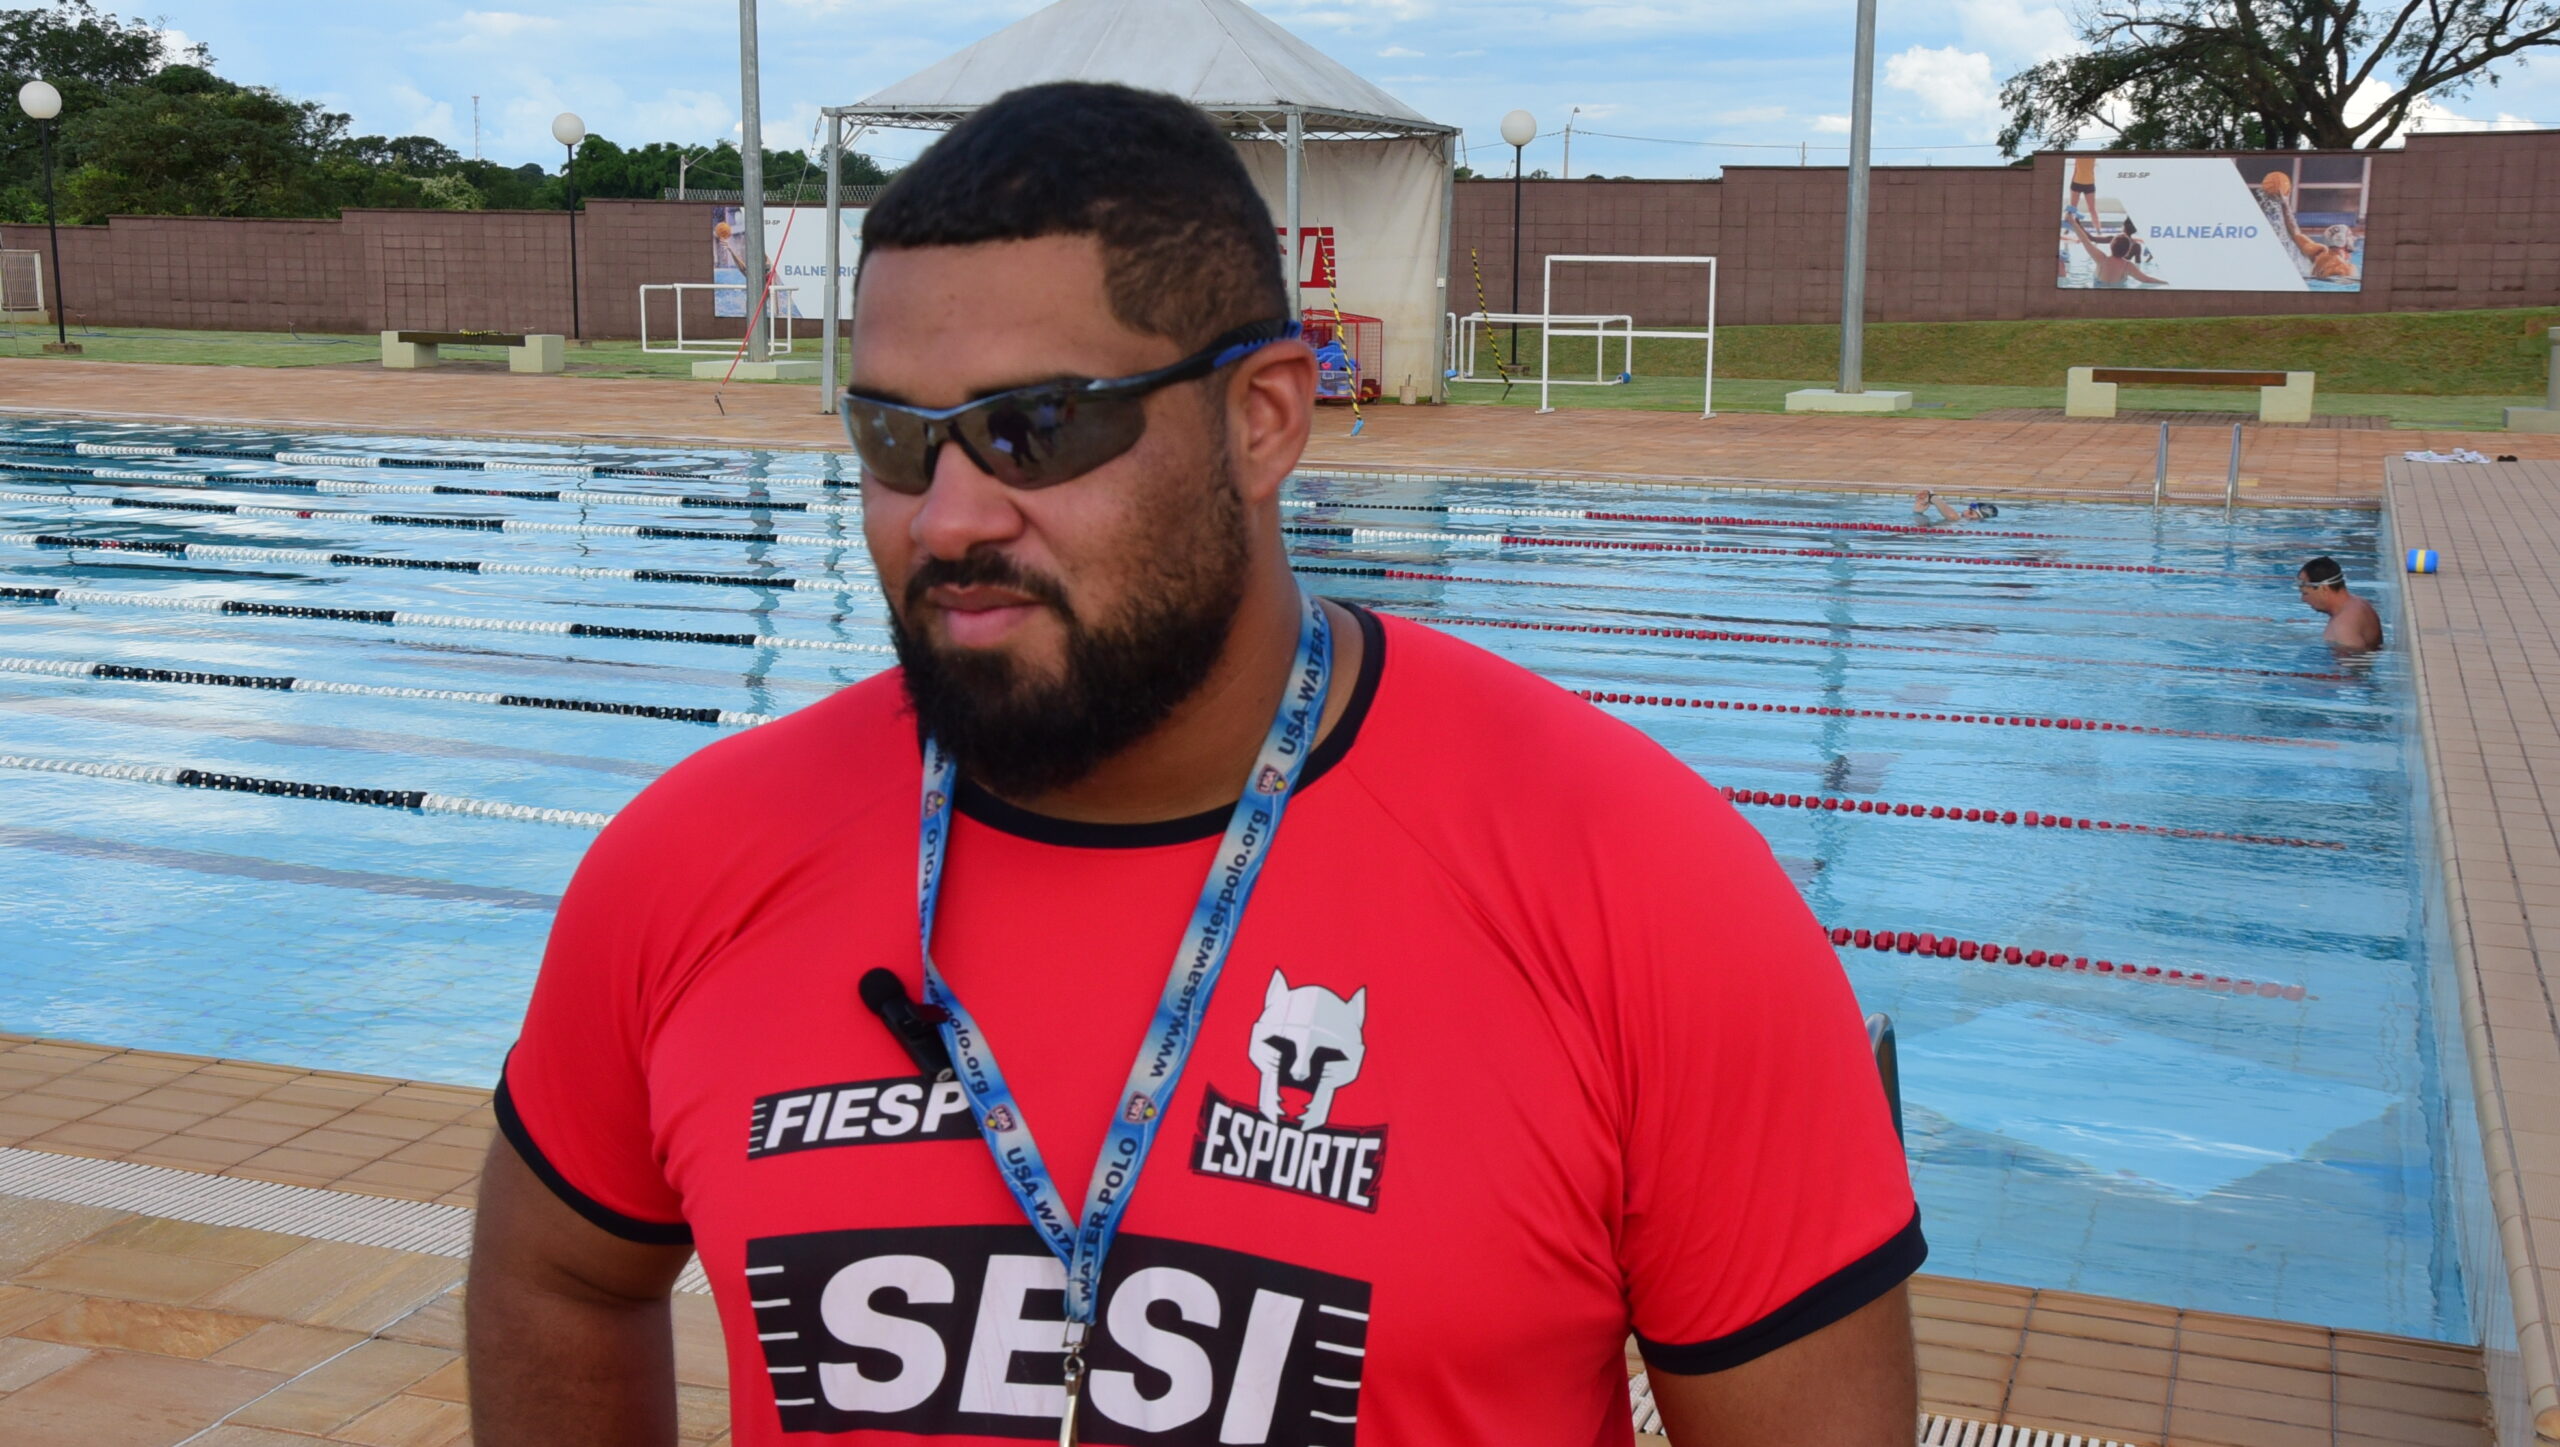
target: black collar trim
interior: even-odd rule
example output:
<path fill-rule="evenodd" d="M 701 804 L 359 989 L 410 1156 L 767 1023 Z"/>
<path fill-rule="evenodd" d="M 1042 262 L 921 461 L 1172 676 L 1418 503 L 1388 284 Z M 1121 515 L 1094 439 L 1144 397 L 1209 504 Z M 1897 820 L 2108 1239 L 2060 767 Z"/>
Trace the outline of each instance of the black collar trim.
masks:
<path fill-rule="evenodd" d="M 1182 844 L 1216 837 L 1223 833 L 1233 812 L 1230 805 L 1176 819 L 1125 824 L 1071 821 L 1040 814 L 1001 799 L 964 777 L 955 788 L 954 806 L 959 813 L 982 824 L 1037 843 L 1076 848 L 1132 849 Z M 1385 635 L 1379 619 L 1366 608 L 1344 604 L 1359 624 L 1364 645 L 1362 665 L 1343 714 L 1306 762 L 1298 788 L 1302 791 L 1312 786 L 1349 752 L 1377 692 L 1385 657 Z"/>

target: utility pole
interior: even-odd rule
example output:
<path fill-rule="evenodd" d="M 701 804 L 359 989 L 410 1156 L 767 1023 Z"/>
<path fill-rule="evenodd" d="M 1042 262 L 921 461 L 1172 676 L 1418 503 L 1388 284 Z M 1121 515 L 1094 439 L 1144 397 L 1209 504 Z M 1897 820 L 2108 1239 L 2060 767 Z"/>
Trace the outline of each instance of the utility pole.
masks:
<path fill-rule="evenodd" d="M 1834 389 L 1803 389 L 1786 395 L 1788 411 L 1901 411 L 1911 407 L 1911 394 L 1899 391 L 1867 392 L 1863 380 L 1863 315 L 1865 306 L 1870 179 L 1869 165 L 1876 14 L 1876 0 L 1858 0 L 1844 247 L 1842 318 L 1838 386 Z"/>
<path fill-rule="evenodd" d="M 472 96 L 473 116 L 473 137 L 474 145 L 473 158 L 476 163 L 482 160 L 482 141 L 480 107 L 481 97 L 476 94 Z"/>
<path fill-rule="evenodd" d="M 756 0 L 739 0 L 742 109 L 741 134 L 742 186 L 741 227 L 745 240 L 746 361 L 762 363 L 768 359 L 769 330 L 764 290 L 769 269 L 764 226 L 764 194 L 760 115 L 760 89 Z"/>
<path fill-rule="evenodd" d="M 1869 162 L 1876 0 L 1858 0 L 1844 261 L 1844 292 L 1838 392 L 1854 396 L 1863 392 L 1863 329 L 1870 178 Z"/>
<path fill-rule="evenodd" d="M 1572 178 L 1570 154 L 1574 123 L 1579 113 L 1579 107 L 1572 107 L 1563 135 L 1562 179 L 1568 180 Z"/>

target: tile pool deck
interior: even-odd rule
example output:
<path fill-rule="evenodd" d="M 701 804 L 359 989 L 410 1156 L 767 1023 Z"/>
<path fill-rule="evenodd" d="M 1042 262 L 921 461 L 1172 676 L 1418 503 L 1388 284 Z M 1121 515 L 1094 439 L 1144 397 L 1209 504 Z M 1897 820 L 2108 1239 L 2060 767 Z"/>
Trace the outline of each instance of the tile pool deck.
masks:
<path fill-rule="evenodd" d="M 2490 1400 L 2506 1407 L 2504 1447 L 2560 1435 L 2560 841 L 2560 439 L 2522 435 L 2251 430 L 2242 500 L 2385 505 L 2403 542 L 2437 548 L 2446 571 L 2410 582 L 2396 645 L 2412 649 L 2490 1188 L 2517 1325 L 2489 1351 L 1978 1283 L 1925 1278 L 1919 1291 L 1925 1396 L 1932 1410 L 2165 1446 L 2488 1444 Z M 268 1447 L 317 1439 L 391 1445 L 464 1441 L 453 1260 L 0 1196 L 0 1442 Z M 0 1145 L 465 1206 L 489 1127 L 485 1095 L 474 1090 L 0 1036 Z M 1311 460 L 1348 469 L 1888 489 L 1923 485 L 2103 500 L 2149 496 L 2152 430 L 2034 423 L 1581 413 L 1540 419 L 1522 410 L 1381 408 L 1361 439 L 1322 435 Z M 692 384 L 575 379 L 291 374 L 235 369 L 12 361 L 0 367 L 10 412 L 372 431 L 795 449 L 829 447 L 834 434 L 805 389 L 733 388 L 723 417 Z M 680 1298 L 688 1445 L 717 1438 L 726 1400 L 705 1299 Z M 2219 498 L 2224 442 L 2173 440 L 2175 495 Z M 2518 464 L 2434 468 L 2398 461 L 2402 449 L 2453 446 L 2523 455 Z"/>
<path fill-rule="evenodd" d="M 2389 465 L 2385 497 L 2399 544 L 2437 549 L 2442 571 L 2404 579 L 2405 645 L 2412 649 L 2438 852 L 2443 862 L 2456 975 L 2494 1214 L 2518 1331 L 2514 1355 L 2491 1351 L 2492 1388 L 2504 1407 L 2521 1399 L 2530 1421 L 2507 1424 L 2509 1442 L 2560 1442 L 2560 710 L 2560 464 L 2424 465 L 2395 460 Z"/>
<path fill-rule="evenodd" d="M 1541 418 L 1528 408 L 1377 406 L 1356 439 L 1343 410 L 1321 412 L 1309 463 L 1335 469 L 1674 482 L 1770 483 L 1885 491 L 1941 487 L 1997 497 L 2029 495 L 2148 500 L 2152 485 L 2157 430 L 2146 425 L 1731 413 L 1707 421 L 1681 413 L 1572 409 Z M 92 420 L 174 421 L 337 430 L 785 449 L 842 449 L 843 434 L 810 387 L 738 384 L 715 405 L 709 385 L 679 380 L 221 367 L 0 358 L 0 414 L 76 415 Z M 2241 495 L 2244 501 L 2374 502 L 2384 461 L 2408 449 L 2467 448 L 2560 460 L 2560 437 L 2494 433 L 2246 428 Z M 2190 501 L 2222 498 L 2229 445 L 2227 433 L 2205 427 L 2172 429 L 2171 492 Z"/>
<path fill-rule="evenodd" d="M 279 1447 L 319 1440 L 384 1447 L 442 1447 L 465 1440 L 467 1391 L 459 1355 L 459 1259 L 0 1194 L 0 1441 L 18 1447 Z M 1948 1416 L 2093 1434 L 2146 1447 L 2486 1447 L 2480 1354 L 2477 1349 L 1927 1276 L 1915 1285 L 1925 1407 Z M 468 1205 L 477 1161 L 494 1127 L 485 1091 L 0 1034 L 0 1145 L 388 1198 Z M 679 1292 L 677 1360 L 683 1443 L 725 1444 L 726 1380 L 709 1298 Z"/>

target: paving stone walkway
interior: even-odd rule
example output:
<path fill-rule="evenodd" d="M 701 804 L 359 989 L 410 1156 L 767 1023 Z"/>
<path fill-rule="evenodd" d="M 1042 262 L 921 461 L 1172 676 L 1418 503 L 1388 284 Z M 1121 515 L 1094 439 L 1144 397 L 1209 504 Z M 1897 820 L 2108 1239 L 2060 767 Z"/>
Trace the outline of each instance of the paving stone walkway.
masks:
<path fill-rule="evenodd" d="M 1711 419 L 1661 412 L 1574 409 L 1543 417 L 1526 408 L 1374 406 L 1356 438 L 1347 411 L 1321 411 L 1308 463 L 1346 469 L 1667 482 L 1771 483 L 1898 492 L 1925 487 L 1998 497 L 2031 495 L 2148 500 L 2153 482 L 2156 428 L 2055 421 L 1727 414 Z M 809 386 L 735 384 L 724 390 L 685 380 L 267 369 L 0 358 L 0 412 L 418 435 L 457 435 L 786 449 L 842 449 L 843 433 Z M 2458 448 L 2560 460 L 2560 438 L 2516 434 L 2248 427 L 2240 493 L 2245 502 L 2375 502 L 2384 460 L 2407 450 Z M 2220 500 L 2229 456 L 2227 431 L 2173 428 L 2170 491 L 2185 500 Z"/>
<path fill-rule="evenodd" d="M 382 1447 L 447 1447 L 468 1440 L 458 1324 L 464 1263 L 447 1257 L 0 1194 L 0 1443 L 25 1447 L 281 1447 L 318 1440 Z M 1938 1414 L 2100 1435 L 2148 1447 L 2486 1447 L 2484 1392 L 2477 1349 L 1924 1275 L 1915 1284 L 1925 1406 Z M 0 1034 L 0 1145 L 408 1200 L 469 1203 L 472 1169 L 459 1182 L 381 1170 L 425 1142 L 478 1159 L 491 1129 L 485 1091 Z M 727 1397 L 716 1315 L 707 1296 L 676 1295 L 682 1442 L 725 1444 Z M 230 1160 L 228 1132 L 282 1113 L 299 1133 Z"/>

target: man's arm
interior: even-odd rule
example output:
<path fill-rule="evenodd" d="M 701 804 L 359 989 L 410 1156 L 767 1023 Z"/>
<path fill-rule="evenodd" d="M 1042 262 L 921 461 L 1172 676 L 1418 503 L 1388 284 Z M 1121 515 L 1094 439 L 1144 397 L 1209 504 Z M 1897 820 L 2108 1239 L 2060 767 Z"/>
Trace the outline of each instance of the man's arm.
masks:
<path fill-rule="evenodd" d="M 471 1386 L 473 1440 L 481 1447 L 655 1447 L 677 1441 L 669 1292 L 691 1254 L 688 1247 L 633 1243 L 593 1225 L 548 1188 L 502 1136 L 493 1141 L 481 1178 L 466 1301 L 466 1348 Z"/>
<path fill-rule="evenodd" d="M 1906 1285 L 1898 1286 L 1833 1324 L 1753 1360 L 1719 1372 L 1689 1375 L 1654 1369 L 1649 1374 L 1654 1401 L 1673 1447 L 1707 1447 L 1723 1443 L 1750 1443 L 1757 1447 L 1910 1447 L 1918 1417 L 1915 1347 Z"/>

